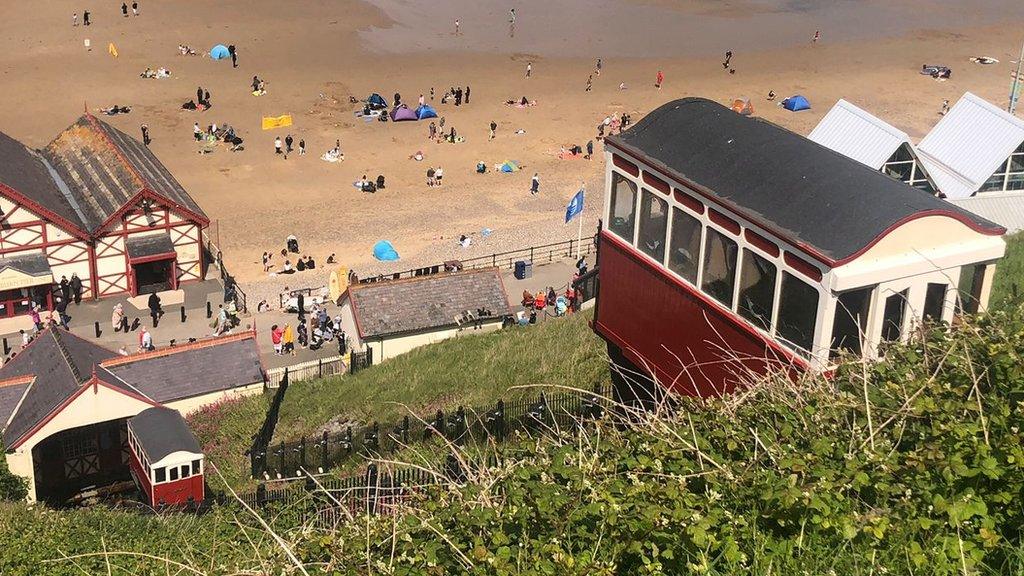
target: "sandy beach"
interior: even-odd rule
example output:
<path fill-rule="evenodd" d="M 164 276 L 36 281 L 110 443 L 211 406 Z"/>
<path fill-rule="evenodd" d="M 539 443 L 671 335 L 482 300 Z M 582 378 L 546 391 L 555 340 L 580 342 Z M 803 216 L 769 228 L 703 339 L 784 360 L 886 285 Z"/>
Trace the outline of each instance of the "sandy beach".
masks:
<path fill-rule="evenodd" d="M 686 2 L 605 0 L 583 3 L 518 3 L 514 31 L 504 5 L 463 2 L 419 3 L 379 0 L 371 4 L 349 0 L 283 2 L 226 0 L 218 3 L 140 3 L 141 16 L 124 18 L 115 2 L 91 9 L 92 26 L 72 26 L 72 14 L 87 7 L 63 1 L 9 4 L 0 28 L 0 130 L 38 148 L 83 112 L 117 104 L 132 106 L 132 114 L 104 119 L 133 136 L 148 123 L 155 152 L 210 216 L 227 264 L 256 301 L 284 287 L 323 285 L 319 271 L 280 279 L 264 276 L 259 260 L 264 251 L 279 252 L 288 233 L 298 235 L 303 251 L 323 262 L 328 254 L 364 273 L 400 269 L 576 237 L 576 225 L 563 225 L 565 203 L 585 182 L 589 193 L 583 229 L 590 232 L 597 223 L 603 165 L 595 128 L 606 115 L 631 114 L 635 120 L 667 100 L 694 94 L 727 102 L 740 95 L 752 98 L 757 114 L 805 135 L 838 98 L 849 99 L 919 138 L 936 122 L 943 98 L 953 101 L 968 90 L 1004 106 L 1012 67 L 1020 46 L 1024 4 L 1000 0 L 971 4 L 948 1 L 848 2 L 829 9 L 807 1 Z M 413 108 L 421 92 L 465 141 L 456 145 L 428 141 L 428 122 L 366 123 L 354 116 L 350 96 L 361 100 L 374 91 L 390 100 L 397 91 Z M 191 135 L 194 124 L 230 123 L 245 140 L 245 151 L 231 152 L 224 146 L 201 156 Z M 237 45 L 239 64 L 177 54 L 180 43 L 205 53 L 217 43 Z M 812 102 L 813 110 L 793 114 L 764 99 L 770 89 L 782 97 L 800 92 Z M 403 260 L 384 266 L 371 259 L 372 243 L 383 238 L 393 241 Z M 308 155 L 276 156 L 272 140 L 289 134 L 306 142 Z M 595 160 L 559 160 L 558 149 L 595 139 Z M 200 85 L 211 93 L 213 108 L 203 113 L 180 109 Z M 371 195 L 356 190 L 351 183 L 364 176 L 385 175 L 388 188 Z M 478 160 L 490 167 L 507 159 L 519 161 L 525 169 L 515 174 L 473 172 Z M 950 65 L 953 78 L 942 83 L 917 73 L 923 63 Z M 473 89 L 468 105 L 439 104 L 450 85 Z M 294 126 L 262 132 L 260 117 L 292 114 Z M 425 169 L 442 166 L 444 187 L 427 188 Z M 319 157 L 339 140 L 346 160 L 330 164 Z M 172 77 L 158 80 L 138 77 L 145 68 L 169 67 Z M 254 74 L 267 82 L 267 95 L 254 97 L 249 86 Z M 504 106 L 504 101 L 525 96 L 538 104 L 524 109 Z M 967 59 L 982 54 L 1000 59 L 1000 64 L 980 67 Z M 589 93 L 584 88 L 599 56 L 604 64 Z M 530 178 L 536 171 L 541 179 L 540 195 L 529 195 Z M 734 51 L 731 75 L 721 65 L 724 50 Z M 658 69 L 667 77 L 661 91 L 652 86 Z M 474 239 L 467 250 L 455 241 L 463 233 Z M 497 138 L 488 141 L 488 124 L 498 123 Z M 108 43 L 115 43 L 119 57 L 108 55 Z M 533 62 L 532 78 L 525 78 L 526 63 Z M 422 150 L 422 163 L 408 158 Z M 821 29 L 821 41 L 809 41 Z"/>

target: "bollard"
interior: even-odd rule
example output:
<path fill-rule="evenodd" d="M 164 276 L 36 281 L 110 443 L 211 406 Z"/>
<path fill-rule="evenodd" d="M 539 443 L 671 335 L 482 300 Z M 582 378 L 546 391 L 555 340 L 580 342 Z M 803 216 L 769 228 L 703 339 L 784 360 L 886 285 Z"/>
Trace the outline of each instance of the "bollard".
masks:
<path fill-rule="evenodd" d="M 8 343 L 7 337 L 3 337 L 3 354 L 5 357 L 9 355 L 11 351 L 11 349 Z"/>
<path fill-rule="evenodd" d="M 130 327 L 130 331 L 133 332 L 137 330 L 141 324 L 139 317 L 136 317 L 132 323 Z"/>
<path fill-rule="evenodd" d="M 180 308 L 180 318 L 182 323 L 186 323 L 186 313 L 183 304 Z"/>
<path fill-rule="evenodd" d="M 213 318 L 212 317 L 212 308 L 211 303 L 207 300 L 206 307 L 206 315 L 207 319 Z"/>
<path fill-rule="evenodd" d="M 101 336 L 102 332 L 100 327 L 100 323 L 97 321 L 95 321 L 94 324 L 95 337 L 98 338 Z"/>

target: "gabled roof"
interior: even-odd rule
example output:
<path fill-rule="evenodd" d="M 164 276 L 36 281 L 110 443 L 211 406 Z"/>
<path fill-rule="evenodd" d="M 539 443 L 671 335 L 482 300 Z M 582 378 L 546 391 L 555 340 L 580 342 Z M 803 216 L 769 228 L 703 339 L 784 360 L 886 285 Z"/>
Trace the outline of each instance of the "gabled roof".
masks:
<path fill-rule="evenodd" d="M 1024 199 L 1019 192 L 988 192 L 965 198 L 948 200 L 949 202 L 995 222 L 1006 228 L 1008 233 L 1013 233 L 1024 230 Z"/>
<path fill-rule="evenodd" d="M 92 377 L 92 367 L 103 360 L 118 355 L 60 328 L 48 328 L 42 332 L 22 351 L 0 369 L 0 377 L 5 380 L 20 377 L 35 377 L 3 432 L 4 446 L 11 447 L 25 434 L 77 391 L 82 384 Z"/>
<path fill-rule="evenodd" d="M 346 296 L 350 299 L 360 338 L 385 336 L 453 326 L 457 324 L 455 317 L 468 310 L 474 314 L 481 308 L 489 310 L 492 317 L 500 318 L 512 314 L 499 272 L 496 267 L 452 273 L 445 273 L 399 280 L 349 286 Z"/>
<path fill-rule="evenodd" d="M 43 157 L 7 135 L 0 132 L 0 190 L 17 196 L 13 199 L 27 203 L 30 209 L 41 212 L 40 216 L 54 217 L 55 223 L 73 234 L 83 229 L 82 219 L 69 198 L 65 195 Z"/>
<path fill-rule="evenodd" d="M 134 260 L 167 254 L 173 254 L 175 251 L 173 243 L 168 233 L 162 233 L 143 236 L 139 235 L 129 236 L 125 242 L 127 251 L 130 259 Z"/>
<path fill-rule="evenodd" d="M 907 134 L 849 102 L 841 98 L 822 119 L 809 135 L 809 139 L 876 170 L 880 170 L 885 162 L 904 144 L 912 144 Z"/>
<path fill-rule="evenodd" d="M 0 258 L 0 274 L 8 269 L 12 269 L 29 276 L 46 277 L 50 277 L 52 274 L 51 268 L 45 254 L 41 252 L 36 253 L 21 254 Z"/>
<path fill-rule="evenodd" d="M 1024 121 L 967 91 L 960 99 L 917 146 L 919 158 L 938 189 L 946 198 L 955 199 L 968 197 L 975 193 L 981 186 L 1024 140 Z"/>
<path fill-rule="evenodd" d="M 194 454 L 203 454 L 199 443 L 189 428 L 185 420 L 177 410 L 164 407 L 153 407 L 142 411 L 128 421 L 128 425 L 137 440 L 148 458 L 151 464 L 157 463 L 170 454 L 180 451 L 190 452 Z"/>
<path fill-rule="evenodd" d="M 99 373 L 105 381 L 125 385 L 160 403 L 167 403 L 262 382 L 264 377 L 254 333 L 247 331 L 242 333 L 199 341 L 194 343 L 165 348 L 152 352 L 110 358 L 100 363 Z"/>
<path fill-rule="evenodd" d="M 208 219 L 201 209 L 150 150 L 140 142 L 87 113 L 54 139 L 42 152 L 70 192 L 72 203 L 76 204 L 85 230 L 92 235 L 104 228 L 112 218 L 145 197 L 153 196 L 157 201 L 166 203 L 169 208 L 207 223 Z"/>
<path fill-rule="evenodd" d="M 953 217 L 981 234 L 998 235 L 1005 231 L 998 225 L 952 205 L 765 120 L 740 115 L 715 102 L 700 98 L 683 98 L 657 108 L 623 134 L 606 138 L 606 144 L 636 157 L 657 170 L 694 188 L 697 192 L 788 241 L 827 265 L 837 266 L 856 257 L 897 226 L 912 219 L 932 215 Z"/>

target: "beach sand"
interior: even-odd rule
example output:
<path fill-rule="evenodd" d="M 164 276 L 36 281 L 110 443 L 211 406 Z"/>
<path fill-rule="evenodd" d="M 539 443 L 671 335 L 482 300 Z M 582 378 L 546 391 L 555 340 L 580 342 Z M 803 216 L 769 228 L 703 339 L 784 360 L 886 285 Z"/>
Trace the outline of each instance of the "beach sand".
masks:
<path fill-rule="evenodd" d="M 263 251 L 279 252 L 288 233 L 298 235 L 303 252 L 323 263 L 329 253 L 364 274 L 407 268 L 577 237 L 577 226 L 563 223 L 566 202 L 585 182 L 589 193 L 583 223 L 585 235 L 596 227 L 603 184 L 601 146 L 595 140 L 595 160 L 559 160 L 558 149 L 595 139 L 597 124 L 608 114 L 630 113 L 635 120 L 664 102 L 684 96 L 704 96 L 727 104 L 740 95 L 752 98 L 757 114 L 805 135 L 838 98 L 847 98 L 918 138 L 935 125 L 943 98 L 953 102 L 968 90 L 1005 106 L 1024 15 L 1024 3 L 995 0 L 977 6 L 948 1 L 848 2 L 830 10 L 805 1 L 688 2 L 600 0 L 572 9 L 532 1 L 519 4 L 515 33 L 511 37 L 506 8 L 467 2 L 415 3 L 379 0 L 374 5 L 348 0 L 247 1 L 140 3 L 142 16 L 123 18 L 115 2 L 94 7 L 91 27 L 71 26 L 71 14 L 83 5 L 57 0 L 44 3 L 9 3 L 0 26 L 0 131 L 40 148 L 84 111 L 117 104 L 133 106 L 131 115 L 102 118 L 137 138 L 141 123 L 149 124 L 153 149 L 215 222 L 211 231 L 229 267 L 250 294 L 250 302 L 273 296 L 280 288 L 324 285 L 324 271 L 268 279 L 259 262 Z M 396 91 L 414 107 L 421 92 L 466 142 L 454 145 L 427 141 L 427 123 L 366 123 L 354 117 L 350 96 L 362 99 L 376 91 L 389 100 Z M 199 155 L 192 137 L 192 124 L 230 123 L 245 140 L 245 151 Z M 205 52 L 218 43 L 237 45 L 240 64 L 177 55 L 180 42 Z M 803 93 L 815 108 L 792 114 L 764 100 L 769 89 L 780 96 Z M 308 155 L 275 156 L 272 141 L 287 134 L 306 141 Z M 390 238 L 403 260 L 384 266 L 371 259 L 373 242 Z M 213 108 L 203 114 L 179 109 L 201 85 L 211 92 Z M 471 103 L 458 107 L 438 102 L 448 86 L 472 86 Z M 351 185 L 363 175 L 387 177 L 387 188 L 373 195 L 360 192 Z M 474 173 L 478 160 L 490 167 L 509 158 L 525 167 L 516 174 Z M 953 78 L 942 83 L 917 73 L 923 63 L 950 65 Z M 293 114 L 293 127 L 262 132 L 260 117 Z M 428 189 L 424 172 L 429 166 L 445 168 L 444 187 Z M 340 138 L 345 161 L 331 164 L 318 158 Z M 138 76 L 146 67 L 171 69 L 170 79 L 146 80 Z M 248 90 L 253 74 L 267 81 L 268 94 L 255 98 Z M 539 103 L 527 109 L 505 107 L 503 101 L 525 96 Z M 588 94 L 583 91 L 598 56 L 604 68 Z M 980 54 L 999 58 L 1000 64 L 980 67 L 967 59 Z M 733 75 L 723 70 L 721 53 L 733 49 Z M 534 171 L 542 178 L 539 196 L 527 193 Z M 468 250 L 456 245 L 461 233 L 475 240 Z M 661 91 L 652 86 L 658 69 L 667 77 Z M 490 121 L 499 124 L 497 139 L 487 141 Z M 420 149 L 427 158 L 421 163 L 407 158 Z M 454 18 L 462 19 L 462 35 L 454 36 Z M 118 47 L 117 59 L 106 53 L 110 41 Z M 525 79 L 526 62 L 533 62 L 533 77 Z M 823 39 L 812 45 L 810 38 L 820 28 Z"/>

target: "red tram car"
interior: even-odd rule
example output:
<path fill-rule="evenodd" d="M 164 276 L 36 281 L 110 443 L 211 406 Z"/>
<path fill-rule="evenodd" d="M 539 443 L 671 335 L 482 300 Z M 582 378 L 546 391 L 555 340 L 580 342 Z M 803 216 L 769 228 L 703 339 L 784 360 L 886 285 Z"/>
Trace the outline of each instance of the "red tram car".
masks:
<path fill-rule="evenodd" d="M 132 476 L 145 498 L 148 505 L 154 507 L 200 504 L 204 498 L 204 457 L 198 442 L 177 410 L 164 407 L 151 407 L 128 420 L 128 440 L 131 454 L 130 465 Z"/>
<path fill-rule="evenodd" d="M 693 396 L 722 395 L 768 371 L 828 370 L 841 351 L 876 357 L 881 343 L 902 339 L 923 319 L 950 321 L 955 314 L 985 309 L 995 262 L 1005 252 L 1002 227 L 761 119 L 742 116 L 719 104 L 702 98 L 684 98 L 659 107 L 623 134 L 606 138 L 606 189 L 597 265 L 599 291 L 593 327 L 607 343 L 611 360 L 623 371 L 612 369 L 618 397 L 630 401 L 649 399 L 665 388 Z"/>

